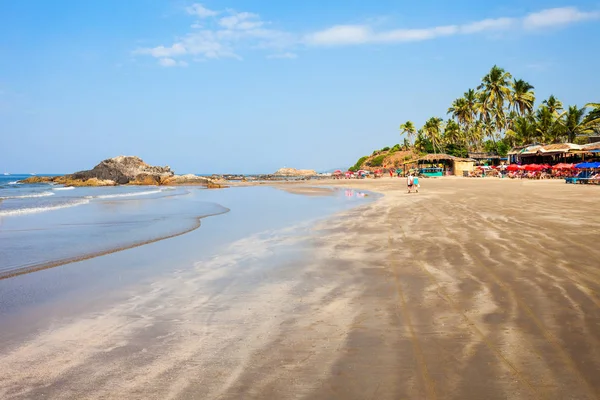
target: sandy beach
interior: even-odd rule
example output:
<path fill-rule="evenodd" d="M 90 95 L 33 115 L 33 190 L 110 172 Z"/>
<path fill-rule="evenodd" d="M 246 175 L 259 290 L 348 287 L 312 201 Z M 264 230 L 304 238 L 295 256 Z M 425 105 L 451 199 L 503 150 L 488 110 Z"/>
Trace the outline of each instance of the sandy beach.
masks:
<path fill-rule="evenodd" d="M 564 399 L 594 399 L 600 397 L 600 224 L 598 187 L 567 185 L 562 181 L 524 181 L 492 179 L 422 179 L 420 194 L 406 194 L 404 179 L 318 181 L 319 188 L 302 189 L 302 183 L 284 186 L 295 194 L 328 195 L 330 186 L 378 192 L 385 196 L 311 225 L 301 225 L 239 239 L 226 251 L 189 269 L 172 273 L 115 300 L 108 299 L 90 311 L 59 319 L 20 340 L 5 343 L 0 352 L 0 398 L 5 399 Z"/>

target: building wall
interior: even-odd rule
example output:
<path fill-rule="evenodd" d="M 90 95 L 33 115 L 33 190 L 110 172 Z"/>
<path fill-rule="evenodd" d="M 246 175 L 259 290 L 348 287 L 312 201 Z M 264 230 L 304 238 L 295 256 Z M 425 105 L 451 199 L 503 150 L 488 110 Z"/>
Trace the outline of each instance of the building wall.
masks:
<path fill-rule="evenodd" d="M 463 171 L 469 171 L 469 172 L 474 170 L 474 165 L 475 163 L 471 161 L 454 161 L 454 175 L 457 176 L 463 176 Z"/>

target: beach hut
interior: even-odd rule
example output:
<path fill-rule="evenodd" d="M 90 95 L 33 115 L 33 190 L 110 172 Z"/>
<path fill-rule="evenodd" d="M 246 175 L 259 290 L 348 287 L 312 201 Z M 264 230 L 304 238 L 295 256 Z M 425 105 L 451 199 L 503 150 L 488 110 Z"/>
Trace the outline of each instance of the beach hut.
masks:
<path fill-rule="evenodd" d="M 424 156 L 417 159 L 418 160 L 407 161 L 403 164 L 412 164 L 416 163 L 420 174 L 432 177 L 455 174 L 453 175 L 463 175 L 463 171 L 474 171 L 475 160 L 462 158 L 446 154 L 428 154 Z M 406 167 L 404 169 L 406 172 Z"/>

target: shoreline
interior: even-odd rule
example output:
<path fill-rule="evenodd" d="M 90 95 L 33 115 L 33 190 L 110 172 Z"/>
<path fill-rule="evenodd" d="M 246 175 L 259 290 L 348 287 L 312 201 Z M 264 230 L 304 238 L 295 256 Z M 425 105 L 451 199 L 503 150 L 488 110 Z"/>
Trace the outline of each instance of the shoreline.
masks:
<path fill-rule="evenodd" d="M 422 180 L 420 193 L 407 195 L 404 180 L 385 179 L 365 182 L 349 180 L 335 186 L 381 193 L 381 198 L 337 213 L 301 229 L 297 226 L 238 239 L 216 256 L 195 264 L 194 269 L 170 274 L 130 291 L 130 296 L 91 314 L 64 320 L 0 357 L 7 372 L 0 380 L 0 394 L 12 398 L 84 396 L 88 398 L 276 398 L 347 399 L 502 398 L 514 399 L 574 397 L 593 400 L 600 392 L 600 331 L 600 278 L 593 262 L 600 258 L 596 237 L 599 224 L 596 198 L 590 198 L 588 190 L 546 181 L 524 182 L 493 180 Z M 67 344 L 64 340 L 71 331 L 79 334 Z"/>
<path fill-rule="evenodd" d="M 199 217 L 195 217 L 195 222 L 192 227 L 183 230 L 175 233 L 133 243 L 104 250 L 92 252 L 81 255 L 68 258 L 40 263 L 29 266 L 20 267 L 6 271 L 0 271 L 0 281 L 6 279 L 40 271 L 86 260 L 135 248 L 184 235 L 197 229 L 201 226 L 202 219 L 225 214 L 231 210 L 227 209 L 225 211 L 211 214 L 204 215 Z"/>

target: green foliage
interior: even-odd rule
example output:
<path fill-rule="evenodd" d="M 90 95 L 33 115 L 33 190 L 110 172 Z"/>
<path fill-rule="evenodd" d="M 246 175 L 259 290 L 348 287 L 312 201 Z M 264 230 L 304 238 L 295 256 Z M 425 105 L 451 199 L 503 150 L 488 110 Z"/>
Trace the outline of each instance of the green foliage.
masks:
<path fill-rule="evenodd" d="M 390 149 L 389 147 L 385 147 L 380 150 L 382 152 L 386 152 L 390 150 Z"/>
<path fill-rule="evenodd" d="M 379 150 L 375 150 L 375 152 L 374 150 L 371 156 L 375 156 L 379 154 Z"/>
<path fill-rule="evenodd" d="M 455 143 L 450 143 L 446 145 L 445 149 L 446 153 L 453 156 L 458 157 L 466 158 L 468 155 L 468 151 L 466 147 L 464 145 Z"/>
<path fill-rule="evenodd" d="M 368 157 L 366 156 L 362 156 L 364 157 L 359 158 L 353 167 L 350 167 L 349 170 L 354 172 L 359 170 L 362 166 L 365 161 L 366 161 Z"/>
<path fill-rule="evenodd" d="M 390 153 L 391 153 L 395 152 L 400 151 L 401 147 L 400 144 L 396 144 L 390 149 Z M 406 138 L 405 141 L 407 140 Z"/>
<path fill-rule="evenodd" d="M 383 162 L 386 156 L 387 155 L 378 155 L 370 160 L 369 165 L 369 166 L 374 167 L 379 167 L 383 165 Z"/>

